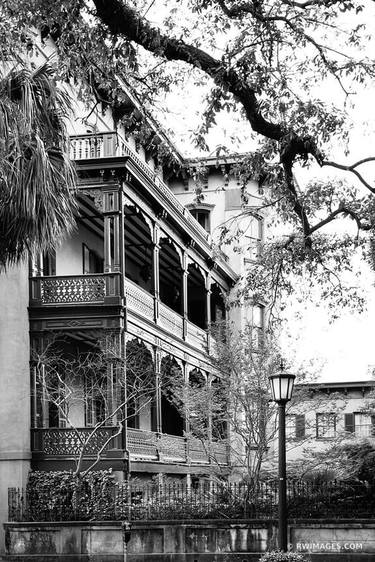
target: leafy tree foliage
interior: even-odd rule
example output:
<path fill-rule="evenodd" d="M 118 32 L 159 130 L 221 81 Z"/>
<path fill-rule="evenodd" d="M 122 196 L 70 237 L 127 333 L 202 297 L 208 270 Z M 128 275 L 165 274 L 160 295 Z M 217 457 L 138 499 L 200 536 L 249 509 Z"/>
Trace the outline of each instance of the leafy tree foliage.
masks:
<path fill-rule="evenodd" d="M 223 321 L 211 325 L 212 347 L 210 355 L 214 373 L 207 382 L 198 368 L 191 372 L 187 383 L 179 369 L 172 369 L 162 378 L 162 391 L 167 398 L 188 420 L 188 430 L 193 438 L 199 439 L 207 449 L 213 462 L 211 469 L 214 476 L 222 476 L 228 469 L 220 464 L 219 453 L 215 448 L 215 443 L 225 444 L 230 453 L 231 463 L 234 473 L 256 483 L 261 476 L 276 474 L 275 459 L 269 449 L 277 436 L 277 406 L 270 400 L 269 385 L 269 375 L 280 369 L 281 353 L 275 341 L 261 336 L 256 328 L 249 324 L 240 332 Z M 303 405 L 307 399 L 306 391 L 297 389 L 292 401 L 288 405 L 288 409 L 297 403 Z M 299 370 L 299 383 L 311 376 L 311 373 Z M 295 445 L 288 443 L 288 448 Z"/>
<path fill-rule="evenodd" d="M 357 480 L 368 483 L 371 487 L 375 485 L 375 471 L 374 466 L 375 454 L 375 450 L 370 440 L 364 439 L 353 443 L 347 440 L 336 443 L 331 447 L 324 451 L 317 452 L 313 454 L 307 459 L 293 467 L 297 476 L 307 476 L 324 479 L 330 479 L 337 478 L 345 480 Z"/>
<path fill-rule="evenodd" d="M 145 106 L 149 108 L 176 84 L 189 87 L 191 80 L 206 84 L 207 98 L 196 140 L 201 148 L 206 148 L 205 134 L 214 126 L 221 111 L 240 112 L 252 135 L 258 140 L 257 149 L 246 155 L 233 170 L 244 185 L 250 177 L 265 186 L 265 206 L 275 208 L 275 216 L 291 225 L 290 232 L 273 246 L 273 265 L 284 272 L 284 289 L 289 291 L 288 268 L 313 276 L 322 272 L 326 295 L 335 296 L 342 305 L 352 301 L 335 279 L 338 270 L 350 268 L 347 256 L 354 247 L 371 238 L 374 228 L 373 196 L 375 187 L 366 175 L 367 167 L 375 158 L 370 153 L 354 163 L 347 158 L 350 124 L 347 111 L 354 94 L 373 81 L 374 67 L 369 46 L 370 36 L 367 24 L 373 15 L 373 3 L 347 0 L 176 0 L 172 2 L 136 0 L 59 0 L 27 0 L 22 3 L 6 0 L 1 8 L 2 14 L 16 31 L 33 25 L 42 29 L 44 39 L 50 34 L 56 42 L 60 60 L 60 77 L 80 84 L 82 97 L 93 91 L 99 100 L 114 107 L 116 117 L 138 133 L 143 141 L 161 157 L 168 158 L 170 151 L 166 143 L 157 142 L 139 113 L 128 113 L 120 83 L 137 90 Z M 350 237 L 327 234 L 326 226 L 339 218 L 351 219 L 358 233 Z M 345 180 L 313 180 L 318 169 L 345 171 Z M 308 168 L 311 180 L 306 189 L 299 188 L 295 175 L 301 167 Z M 248 279 L 250 290 L 258 291 L 257 277 Z M 327 88 L 332 91 L 336 106 L 323 95 Z M 365 257 L 372 261 L 372 253 L 366 246 Z"/>

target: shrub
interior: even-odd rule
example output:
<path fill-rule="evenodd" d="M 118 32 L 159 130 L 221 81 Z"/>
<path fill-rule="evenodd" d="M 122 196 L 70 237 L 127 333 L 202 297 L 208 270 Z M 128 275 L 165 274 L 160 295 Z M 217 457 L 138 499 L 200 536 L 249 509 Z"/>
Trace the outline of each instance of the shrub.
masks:
<path fill-rule="evenodd" d="M 111 519 L 113 515 L 114 493 L 114 480 L 110 471 L 93 471 L 83 476 L 78 477 L 69 471 L 48 472 L 36 471 L 30 473 L 26 489 L 27 505 L 27 518 L 32 521 L 45 521 Z"/>

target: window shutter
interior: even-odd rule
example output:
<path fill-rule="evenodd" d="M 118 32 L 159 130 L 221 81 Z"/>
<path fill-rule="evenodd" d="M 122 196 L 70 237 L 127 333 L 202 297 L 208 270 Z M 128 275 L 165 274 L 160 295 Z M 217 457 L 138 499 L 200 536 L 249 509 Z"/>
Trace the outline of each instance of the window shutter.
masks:
<path fill-rule="evenodd" d="M 304 438 L 305 436 L 305 415 L 303 414 L 299 414 L 297 415 L 296 416 L 296 438 Z"/>
<path fill-rule="evenodd" d="M 242 208 L 241 207 L 242 202 L 241 197 L 241 191 L 238 187 L 238 189 L 229 189 L 225 191 L 225 208 L 226 210 Z"/>
<path fill-rule="evenodd" d="M 350 414 L 345 414 L 345 431 L 347 432 L 354 433 L 355 431 L 355 418 L 353 413 L 348 413 Z"/>

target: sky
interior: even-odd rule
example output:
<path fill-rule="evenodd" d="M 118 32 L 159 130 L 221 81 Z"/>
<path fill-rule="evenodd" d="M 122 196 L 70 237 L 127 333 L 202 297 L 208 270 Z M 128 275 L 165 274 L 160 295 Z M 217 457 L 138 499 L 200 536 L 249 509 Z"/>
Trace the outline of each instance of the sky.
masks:
<path fill-rule="evenodd" d="M 320 306 L 306 305 L 302 311 L 295 302 L 295 309 L 290 310 L 288 331 L 298 335 L 297 342 L 293 349 L 290 336 L 281 337 L 285 351 L 293 350 L 293 354 L 289 353 L 292 363 L 299 365 L 307 364 L 311 361 L 316 366 L 315 375 L 318 381 L 362 381 L 373 377 L 372 372 L 375 367 L 375 345 L 374 338 L 375 316 L 375 273 L 366 264 L 358 262 L 354 264 L 360 271 L 359 284 L 367 299 L 366 310 L 362 313 L 342 311 L 339 318 L 331 323 L 323 302 Z M 354 126 L 351 136 L 350 153 L 347 158 L 343 158 L 341 150 L 337 146 L 337 154 L 341 154 L 340 163 L 352 163 L 364 157 L 373 155 L 373 148 L 375 144 L 375 113 L 371 110 L 375 94 L 369 88 L 357 95 L 355 104 L 351 111 L 351 116 Z M 366 176 L 375 186 L 375 167 L 373 163 L 366 168 Z M 337 223 L 335 229 L 353 228 L 352 221 L 342 221 L 341 224 Z M 298 312 L 301 318 L 294 326 L 294 312 Z M 316 171 L 317 176 L 324 177 L 328 170 Z M 347 175 L 340 171 L 337 176 L 342 178 Z M 360 185 L 354 178 L 350 178 L 354 183 Z"/>

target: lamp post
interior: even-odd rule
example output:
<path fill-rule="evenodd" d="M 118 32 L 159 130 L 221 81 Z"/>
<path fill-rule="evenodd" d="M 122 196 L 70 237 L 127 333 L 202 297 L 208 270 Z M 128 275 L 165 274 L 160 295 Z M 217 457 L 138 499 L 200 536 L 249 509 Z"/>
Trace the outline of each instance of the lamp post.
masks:
<path fill-rule="evenodd" d="M 279 487 L 279 508 L 278 512 L 279 518 L 278 526 L 279 550 L 287 552 L 287 509 L 286 486 L 286 457 L 285 412 L 286 403 L 291 400 L 294 385 L 295 375 L 283 372 L 268 376 L 269 378 L 272 396 L 272 400 L 278 404 L 279 444 L 279 465 L 278 469 Z"/>

